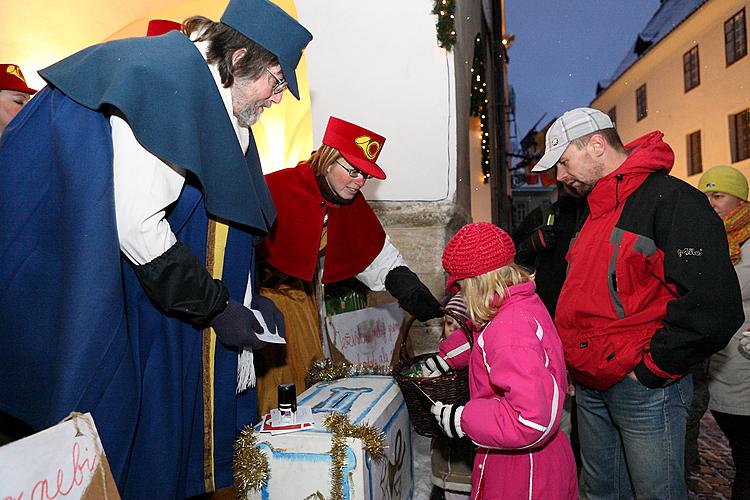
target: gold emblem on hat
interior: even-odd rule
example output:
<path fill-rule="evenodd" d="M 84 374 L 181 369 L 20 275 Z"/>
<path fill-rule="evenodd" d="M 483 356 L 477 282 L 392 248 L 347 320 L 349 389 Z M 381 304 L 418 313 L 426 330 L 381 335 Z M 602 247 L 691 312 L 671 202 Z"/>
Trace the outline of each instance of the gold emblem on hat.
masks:
<path fill-rule="evenodd" d="M 6 67 L 6 72 L 15 76 L 21 80 L 25 82 L 25 81 L 20 72 L 20 68 L 18 66 L 14 65 L 8 65 L 7 69 Z"/>
<path fill-rule="evenodd" d="M 365 155 L 368 159 L 373 160 L 377 155 L 382 145 L 379 142 L 372 140 L 372 138 L 368 136 L 360 136 L 355 139 L 355 143 L 362 149 Z"/>

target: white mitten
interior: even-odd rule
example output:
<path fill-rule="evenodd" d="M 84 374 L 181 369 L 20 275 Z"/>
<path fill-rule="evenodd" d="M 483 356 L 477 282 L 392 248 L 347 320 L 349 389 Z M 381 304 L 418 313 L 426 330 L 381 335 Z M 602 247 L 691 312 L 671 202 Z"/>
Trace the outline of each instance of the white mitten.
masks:
<path fill-rule="evenodd" d="M 431 408 L 431 412 L 438 422 L 441 428 L 446 435 L 451 438 L 461 438 L 465 436 L 461 428 L 461 417 L 464 406 L 462 405 L 444 404 L 438 401 Z"/>
<path fill-rule="evenodd" d="M 447 362 L 439 354 L 434 354 L 422 361 L 421 367 L 422 377 L 433 378 L 449 372 L 451 369 Z"/>

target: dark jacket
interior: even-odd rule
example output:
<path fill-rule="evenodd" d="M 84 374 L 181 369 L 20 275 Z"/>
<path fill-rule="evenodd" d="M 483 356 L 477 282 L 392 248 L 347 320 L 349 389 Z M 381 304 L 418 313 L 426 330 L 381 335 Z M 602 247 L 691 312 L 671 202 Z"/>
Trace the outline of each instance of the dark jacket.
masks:
<path fill-rule="evenodd" d="M 600 180 L 587 198 L 589 211 L 568 253 L 568 275 L 558 302 L 556 322 L 565 350 L 566 361 L 576 381 L 586 386 L 602 390 L 609 388 L 634 370 L 640 382 L 649 387 L 658 387 L 687 373 L 690 367 L 724 347 L 744 319 L 739 286 L 730 261 L 722 222 L 699 191 L 680 180 L 669 176 L 674 158 L 672 150 L 662 139 L 663 133 L 652 132 L 625 146 L 630 152 L 626 161 L 616 170 Z"/>
<path fill-rule="evenodd" d="M 513 238 L 517 249 L 516 262 L 526 267 L 536 270 L 535 284 L 537 293 L 549 311 L 550 315 L 554 318 L 559 295 L 565 280 L 567 267 L 566 255 L 572 238 L 578 226 L 578 222 L 586 207 L 585 199 L 568 195 L 561 187 L 558 200 L 550 205 L 548 209 L 536 208 L 529 213 L 513 232 Z M 537 252 L 533 251 L 530 245 L 520 244 L 532 235 L 540 226 L 548 224 L 548 219 L 551 214 L 555 218 L 552 227 L 556 240 L 550 249 Z"/>

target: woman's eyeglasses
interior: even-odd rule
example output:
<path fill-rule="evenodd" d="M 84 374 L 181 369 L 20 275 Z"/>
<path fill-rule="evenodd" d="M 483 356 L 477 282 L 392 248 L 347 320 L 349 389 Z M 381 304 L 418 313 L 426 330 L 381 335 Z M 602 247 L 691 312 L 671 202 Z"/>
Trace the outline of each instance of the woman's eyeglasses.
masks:
<path fill-rule="evenodd" d="M 277 83 L 273 88 L 273 94 L 277 94 L 281 93 L 288 88 L 288 83 L 285 78 L 279 79 L 273 72 L 266 68 L 266 70 L 274 79 Z"/>
<path fill-rule="evenodd" d="M 345 166 L 337 161 L 335 162 L 337 164 L 347 171 L 348 175 L 352 178 L 357 178 L 361 176 L 366 180 L 370 178 L 371 176 L 357 169 L 353 168 L 349 168 Z"/>

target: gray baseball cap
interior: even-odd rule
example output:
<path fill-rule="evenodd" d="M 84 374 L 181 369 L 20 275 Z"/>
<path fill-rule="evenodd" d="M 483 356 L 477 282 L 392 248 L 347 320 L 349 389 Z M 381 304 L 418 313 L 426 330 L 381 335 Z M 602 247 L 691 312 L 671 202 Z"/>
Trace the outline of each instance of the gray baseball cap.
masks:
<path fill-rule="evenodd" d="M 532 172 L 540 172 L 548 170 L 555 166 L 571 141 L 602 129 L 614 128 L 614 124 L 608 115 L 596 109 L 581 107 L 566 112 L 551 125 L 546 134 L 545 147 L 545 153 L 532 170 Z"/>

